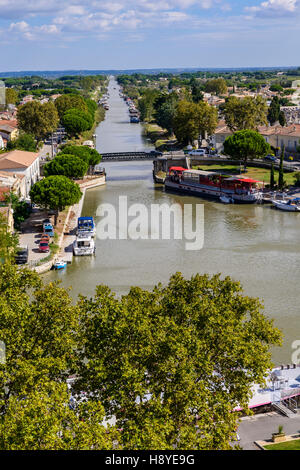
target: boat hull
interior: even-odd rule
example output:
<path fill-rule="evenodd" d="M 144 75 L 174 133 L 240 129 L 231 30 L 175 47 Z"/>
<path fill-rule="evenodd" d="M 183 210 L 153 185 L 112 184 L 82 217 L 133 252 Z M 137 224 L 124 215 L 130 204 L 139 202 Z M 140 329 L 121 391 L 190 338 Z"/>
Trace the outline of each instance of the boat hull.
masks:
<path fill-rule="evenodd" d="M 223 190 L 215 190 L 207 188 L 202 188 L 181 183 L 177 183 L 170 181 L 165 180 L 165 187 L 166 191 L 172 191 L 181 193 L 212 200 L 220 201 L 220 197 L 225 195 L 227 197 L 232 199 L 234 203 L 243 204 L 251 204 L 259 202 L 258 194 L 247 195 L 243 195 L 235 194 L 228 192 L 228 193 Z"/>

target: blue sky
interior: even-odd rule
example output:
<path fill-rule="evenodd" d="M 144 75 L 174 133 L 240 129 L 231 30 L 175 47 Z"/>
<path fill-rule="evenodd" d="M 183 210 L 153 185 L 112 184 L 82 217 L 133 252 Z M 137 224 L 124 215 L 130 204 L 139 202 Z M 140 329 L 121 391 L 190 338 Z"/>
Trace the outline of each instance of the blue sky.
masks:
<path fill-rule="evenodd" d="M 0 71 L 80 69 L 114 69 L 180 67 L 237 67 L 260 66 L 287 66 L 300 65 L 300 0 L 114 0 L 86 0 L 82 2 L 70 0 L 0 0 L 0 48 L 1 60 Z"/>

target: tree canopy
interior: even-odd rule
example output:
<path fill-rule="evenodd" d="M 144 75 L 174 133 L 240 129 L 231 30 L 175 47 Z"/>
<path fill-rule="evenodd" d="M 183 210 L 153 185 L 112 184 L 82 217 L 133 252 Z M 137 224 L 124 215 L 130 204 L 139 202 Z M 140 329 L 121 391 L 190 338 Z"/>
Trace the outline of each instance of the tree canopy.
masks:
<path fill-rule="evenodd" d="M 44 167 L 44 176 L 59 175 L 63 175 L 69 178 L 82 178 L 87 172 L 88 168 L 88 164 L 83 160 L 77 156 L 64 154 L 59 154 L 51 161 L 47 163 Z"/>
<path fill-rule="evenodd" d="M 213 133 L 217 125 L 218 119 L 218 114 L 216 108 L 212 107 L 204 102 L 194 103 L 186 101 L 180 101 L 177 106 L 176 113 L 174 119 L 174 132 L 178 141 L 184 144 L 190 143 L 201 136 L 203 137 L 207 132 L 210 136 Z"/>
<path fill-rule="evenodd" d="M 54 175 L 45 178 L 34 184 L 30 191 L 30 195 L 31 201 L 47 209 L 62 210 L 67 206 L 69 206 L 78 203 L 82 195 L 79 185 L 70 180 L 66 176 Z"/>
<path fill-rule="evenodd" d="M 253 383 L 263 383 L 266 372 L 271 366 L 269 346 L 280 344 L 281 334 L 261 312 L 262 307 L 258 300 L 243 295 L 240 285 L 228 277 L 222 280 L 219 276 L 196 275 L 185 280 L 180 273 L 172 276 L 167 286 L 158 285 L 151 291 L 135 288 L 121 298 L 116 298 L 106 286 L 99 286 L 93 298 L 80 297 L 76 305 L 67 291 L 54 282 L 44 286 L 37 274 L 32 271 L 5 264 L 0 267 L 0 339 L 6 345 L 6 361 L 0 364 L 0 382 L 6 385 L 0 388 L 0 448 L 8 450 L 59 449 L 180 449 L 188 450 L 215 449 L 228 449 L 237 425 L 238 414 L 232 410 L 239 406 L 247 408 Z M 70 384 L 71 390 L 67 390 L 66 379 L 71 372 L 77 375 Z M 116 420 L 113 426 L 103 425 L 103 417 L 107 420 L 112 417 Z M 71 401 L 70 391 L 75 400 Z"/>
<path fill-rule="evenodd" d="M 80 110 L 75 108 L 71 108 L 65 113 L 62 118 L 62 123 L 67 133 L 71 136 L 75 136 L 87 130 L 91 129 L 93 123 L 93 119 L 89 113 Z"/>
<path fill-rule="evenodd" d="M 57 127 L 59 122 L 58 114 L 54 105 L 51 101 L 43 104 L 37 101 L 32 101 L 19 106 L 17 115 L 18 119 L 18 125 L 25 133 L 33 135 L 38 141 L 46 137 L 50 133 L 54 131 Z"/>
<path fill-rule="evenodd" d="M 59 115 L 60 119 L 62 119 L 65 113 L 69 110 L 75 108 L 80 110 L 84 112 L 88 112 L 88 107 L 86 102 L 84 98 L 78 94 L 64 94 L 56 99 L 55 101 L 55 105 Z"/>
<path fill-rule="evenodd" d="M 77 156 L 84 160 L 90 166 L 94 166 L 99 163 L 100 163 L 101 159 L 101 155 L 95 149 L 91 149 L 91 148 L 87 146 L 67 145 L 62 148 L 60 153 L 57 155 L 65 154 L 69 154 Z"/>
<path fill-rule="evenodd" d="M 247 97 L 242 99 L 235 97 L 230 97 L 226 102 L 223 108 L 226 124 L 232 132 L 248 129 L 253 130 L 257 130 L 258 126 L 267 124 L 267 108 L 266 101 L 260 96 L 255 97 L 257 98 Z"/>
<path fill-rule="evenodd" d="M 78 374 L 80 379 L 77 385 L 79 391 L 86 387 L 95 399 L 101 401 L 108 417 L 115 416 L 117 427 L 122 429 L 122 442 L 125 449 L 228 449 L 237 425 L 237 413 L 232 412 L 236 406 L 246 407 L 251 394 L 251 384 L 263 382 L 266 370 L 271 367 L 269 346 L 280 342 L 280 335 L 273 325 L 261 312 L 259 300 L 243 296 L 241 286 L 227 277 L 223 281 L 219 276 L 195 275 L 188 281 L 178 272 L 165 287 L 159 285 L 151 292 L 138 288 L 132 288 L 129 293 L 118 300 L 107 287 L 99 286 L 93 299 L 81 298 L 79 305 L 81 313 L 81 342 L 83 346 Z"/>
<path fill-rule="evenodd" d="M 271 151 L 271 147 L 265 140 L 262 135 L 255 131 L 249 130 L 242 130 L 244 131 L 239 131 L 228 137 L 226 139 L 224 143 L 224 153 L 234 159 L 241 161 L 243 161 L 245 165 L 249 159 L 259 159 L 263 158 Z"/>

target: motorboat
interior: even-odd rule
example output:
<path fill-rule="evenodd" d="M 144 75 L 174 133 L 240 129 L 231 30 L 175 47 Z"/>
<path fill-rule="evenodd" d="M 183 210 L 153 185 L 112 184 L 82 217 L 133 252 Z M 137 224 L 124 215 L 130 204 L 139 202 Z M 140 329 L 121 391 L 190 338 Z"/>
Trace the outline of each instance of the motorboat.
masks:
<path fill-rule="evenodd" d="M 88 217 L 80 217 L 78 218 L 77 227 L 77 235 L 81 233 L 85 233 L 93 237 L 95 236 L 96 230 L 96 229 L 93 217 L 86 216 Z"/>
<path fill-rule="evenodd" d="M 67 262 L 63 260 L 57 260 L 53 265 L 53 269 L 57 270 L 61 270 L 66 268 L 67 266 Z"/>
<path fill-rule="evenodd" d="M 94 240 L 93 240 L 91 235 L 85 232 L 81 233 L 79 233 L 73 243 L 73 250 L 74 256 L 81 256 L 94 255 L 95 253 L 95 245 Z"/>
<path fill-rule="evenodd" d="M 300 199 L 298 198 L 294 199 L 284 200 L 273 200 L 272 203 L 274 207 L 280 210 L 291 212 L 300 212 Z"/>

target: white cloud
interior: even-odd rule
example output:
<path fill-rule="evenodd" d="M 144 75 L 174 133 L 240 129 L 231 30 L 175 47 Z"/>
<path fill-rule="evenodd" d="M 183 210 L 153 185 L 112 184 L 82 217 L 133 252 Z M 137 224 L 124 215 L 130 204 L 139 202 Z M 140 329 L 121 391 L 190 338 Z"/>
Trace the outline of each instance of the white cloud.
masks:
<path fill-rule="evenodd" d="M 288 14 L 289 15 L 296 12 L 299 6 L 299 0 L 267 0 L 263 2 L 258 6 L 246 7 L 247 11 L 251 12 L 260 16 L 279 16 Z"/>

